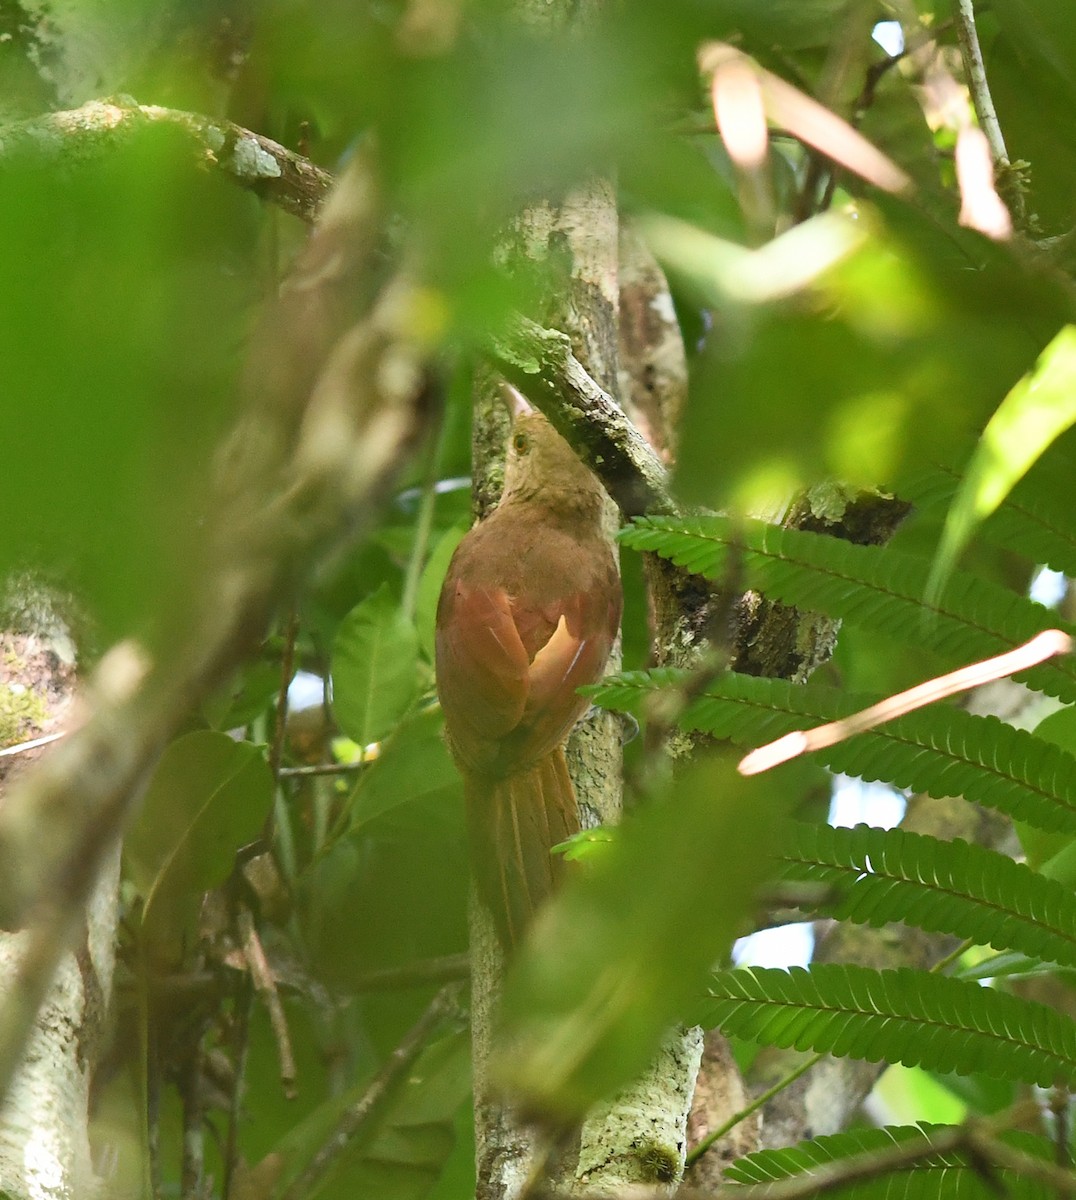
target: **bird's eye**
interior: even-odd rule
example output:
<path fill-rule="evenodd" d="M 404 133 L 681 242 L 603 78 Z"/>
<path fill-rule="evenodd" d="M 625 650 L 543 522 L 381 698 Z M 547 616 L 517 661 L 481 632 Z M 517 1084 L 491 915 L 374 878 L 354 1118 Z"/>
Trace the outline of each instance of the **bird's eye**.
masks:
<path fill-rule="evenodd" d="M 526 433 L 518 432 L 512 437 L 512 447 L 517 454 L 524 454 L 529 450 L 530 444 L 530 440 Z"/>

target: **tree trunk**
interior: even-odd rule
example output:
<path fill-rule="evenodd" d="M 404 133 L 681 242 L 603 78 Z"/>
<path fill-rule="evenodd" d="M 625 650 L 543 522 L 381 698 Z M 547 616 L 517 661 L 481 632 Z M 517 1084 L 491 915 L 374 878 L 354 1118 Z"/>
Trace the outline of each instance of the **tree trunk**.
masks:
<path fill-rule="evenodd" d="M 10 1200 L 38 1200 L 42 1197 L 90 1197 L 104 1192 L 104 1181 L 97 1178 L 92 1167 L 89 1133 L 89 1089 L 112 982 L 118 906 L 119 853 L 117 844 L 91 895 L 82 932 L 62 958 L 30 1034 L 24 1056 L 0 1111 L 0 1182 Z M 70 713 L 74 681 L 72 640 L 50 597 L 32 581 L 22 579 L 12 588 L 5 632 L 0 637 L 3 652 L 0 681 L 0 745 L 9 749 L 62 731 Z M 17 990 L 28 944 L 27 934 L 22 930 L 0 933 L 0 994 L 9 999 Z M 0 788 L 49 750 L 44 746 L 0 757 Z"/>

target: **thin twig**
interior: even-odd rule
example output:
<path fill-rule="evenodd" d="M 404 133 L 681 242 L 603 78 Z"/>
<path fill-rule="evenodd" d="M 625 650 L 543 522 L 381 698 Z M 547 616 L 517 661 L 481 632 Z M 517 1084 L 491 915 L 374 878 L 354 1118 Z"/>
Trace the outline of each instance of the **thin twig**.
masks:
<path fill-rule="evenodd" d="M 14 756 L 53 742 L 66 736 L 67 731 L 60 731 L 0 749 L 0 757 Z"/>
<path fill-rule="evenodd" d="M 343 775 L 354 773 L 363 770 L 368 764 L 364 759 L 351 762 L 315 764 L 295 767 L 281 767 L 277 772 L 279 779 L 305 778 L 309 777 Z"/>
<path fill-rule="evenodd" d="M 737 769 L 743 776 L 757 774 L 803 754 L 830 747 L 878 725 L 940 700 L 1030 668 L 1054 656 L 1072 651 L 1072 638 L 1060 630 L 1050 628 L 1014 649 L 932 679 L 844 718 L 804 731 L 795 731 L 752 751 L 741 760 Z"/>
<path fill-rule="evenodd" d="M 365 973 L 354 980 L 352 986 L 355 992 L 388 991 L 464 979 L 470 974 L 470 958 L 468 954 L 462 953 L 423 960 L 400 967 L 385 968 Z"/>
<path fill-rule="evenodd" d="M 1007 167 L 1010 161 L 1000 125 L 989 88 L 976 26 L 973 0 L 956 0 L 956 27 L 970 93 L 979 122 L 989 144 L 995 168 Z"/>
<path fill-rule="evenodd" d="M 280 684 L 275 707 L 273 734 L 268 759 L 269 766 L 275 779 L 279 780 L 286 732 L 289 688 L 294 674 L 294 658 L 296 641 L 299 629 L 299 621 L 296 609 L 293 605 L 287 618 L 281 662 Z"/>
<path fill-rule="evenodd" d="M 420 1018 L 391 1053 L 357 1103 L 347 1109 L 329 1136 L 285 1192 L 281 1200 L 303 1200 L 314 1192 L 315 1186 L 330 1166 L 378 1114 L 384 1102 L 397 1085 L 402 1082 L 421 1053 L 432 1034 L 445 1022 L 456 1017 L 459 1012 L 460 984 L 456 983 L 445 987 L 436 995 Z"/>
<path fill-rule="evenodd" d="M 718 1141 L 734 1128 L 767 1104 L 772 1098 L 791 1085 L 804 1074 L 823 1060 L 827 1056 L 821 1052 L 813 1055 L 766 1090 L 760 1093 L 747 1105 L 735 1113 L 719 1126 L 707 1134 L 686 1156 L 685 1167 L 689 1167 L 700 1158 Z"/>
<path fill-rule="evenodd" d="M 275 977 L 269 964 L 249 910 L 244 908 L 239 911 L 237 920 L 242 941 L 243 952 L 255 989 L 266 1005 L 277 1046 L 281 1081 L 286 1098 L 294 1100 L 296 1093 L 295 1083 L 297 1075 L 296 1066 L 288 1028 Z"/>
<path fill-rule="evenodd" d="M 234 1083 L 230 1099 L 227 1128 L 223 1151 L 224 1174 L 222 1192 L 223 1200 L 230 1200 L 232 1186 L 240 1159 L 238 1141 L 239 1126 L 242 1110 L 242 1096 L 250 1043 L 250 1018 L 253 1001 L 253 985 L 249 974 L 243 978 L 235 1000 L 234 1063 Z"/>
<path fill-rule="evenodd" d="M 181 1195 L 184 1200 L 202 1200 L 204 1180 L 204 1135 L 202 1085 L 204 1056 L 200 1042 L 202 1030 L 198 1029 L 198 1040 L 183 1068 L 180 1083 L 183 1117 L 181 1174 Z"/>

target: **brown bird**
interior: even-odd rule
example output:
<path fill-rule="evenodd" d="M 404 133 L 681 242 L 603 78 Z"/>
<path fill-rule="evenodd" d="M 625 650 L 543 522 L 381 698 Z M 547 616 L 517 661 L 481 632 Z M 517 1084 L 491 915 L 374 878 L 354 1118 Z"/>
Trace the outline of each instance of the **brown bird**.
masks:
<path fill-rule="evenodd" d="M 622 593 L 615 558 L 602 530 L 603 488 L 548 421 L 523 403 L 510 437 L 503 494 L 495 510 L 463 538 L 451 562 L 439 601 L 436 638 L 437 685 L 446 721 L 448 744 L 463 775 L 474 870 L 480 896 L 491 911 L 503 944 L 510 949 L 520 938 L 535 910 L 551 891 L 561 866 L 549 849 L 580 829 L 579 811 L 564 757 L 564 741 L 589 702 L 576 690 L 601 678 L 619 623 Z"/>

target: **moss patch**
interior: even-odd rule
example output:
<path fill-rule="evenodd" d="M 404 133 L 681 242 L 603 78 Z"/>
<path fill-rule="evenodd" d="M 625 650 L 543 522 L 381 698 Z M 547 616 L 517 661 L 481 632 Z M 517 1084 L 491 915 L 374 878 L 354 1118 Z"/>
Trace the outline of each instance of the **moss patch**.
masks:
<path fill-rule="evenodd" d="M 36 691 L 23 685 L 0 683 L 0 748 L 15 744 L 43 725 L 48 715 L 47 703 Z"/>

